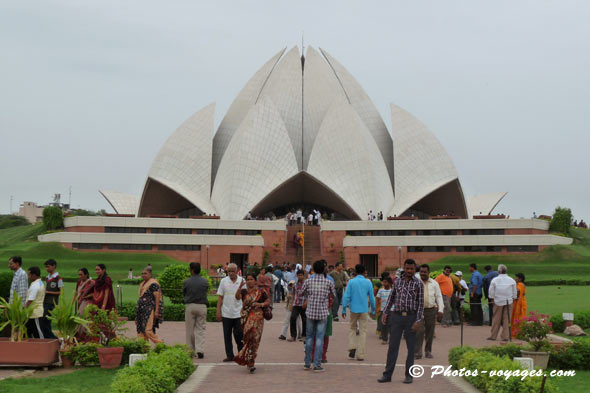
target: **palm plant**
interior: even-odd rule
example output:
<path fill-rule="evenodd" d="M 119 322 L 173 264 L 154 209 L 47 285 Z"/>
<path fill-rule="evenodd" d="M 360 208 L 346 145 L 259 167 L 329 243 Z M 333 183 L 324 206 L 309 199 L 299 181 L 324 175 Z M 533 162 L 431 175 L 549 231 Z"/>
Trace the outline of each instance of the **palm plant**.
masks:
<path fill-rule="evenodd" d="M 71 303 L 64 298 L 60 300 L 63 300 L 55 306 L 53 310 L 49 312 L 48 319 L 54 321 L 58 330 L 58 337 L 63 339 L 63 349 L 67 351 L 72 346 L 77 343 L 76 337 L 75 336 L 81 326 L 86 327 L 90 322 L 79 317 L 76 306 L 78 298 L 76 295 Z"/>
<path fill-rule="evenodd" d="M 15 342 L 19 342 L 28 337 L 27 334 L 27 329 L 26 325 L 34 309 L 30 305 L 26 307 L 22 307 L 22 300 L 16 291 L 14 291 L 13 302 L 9 303 L 6 299 L 0 297 L 0 306 L 4 311 L 7 321 L 0 326 L 0 332 L 7 326 L 10 325 L 11 329 L 11 334 L 10 341 Z"/>

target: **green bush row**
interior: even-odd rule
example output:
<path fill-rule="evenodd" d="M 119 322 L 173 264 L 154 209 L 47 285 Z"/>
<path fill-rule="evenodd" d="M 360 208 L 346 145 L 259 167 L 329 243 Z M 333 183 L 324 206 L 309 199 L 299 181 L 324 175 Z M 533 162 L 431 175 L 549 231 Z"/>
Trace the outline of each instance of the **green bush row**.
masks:
<path fill-rule="evenodd" d="M 7 299 L 9 299 L 10 293 L 10 289 L 13 277 L 13 273 L 11 272 L 0 272 L 0 297 Z"/>
<path fill-rule="evenodd" d="M 164 321 L 185 321 L 185 306 L 182 304 L 170 304 L 164 306 L 164 312 L 163 317 Z M 134 321 L 136 317 L 137 306 L 135 302 L 123 302 L 122 305 L 117 307 L 118 315 L 122 317 L 127 317 L 130 321 Z M 215 306 L 207 308 L 207 322 L 216 322 L 216 301 L 213 302 L 209 302 L 215 304 Z"/>
<path fill-rule="evenodd" d="M 565 286 L 581 286 L 590 285 L 590 280 L 585 280 L 573 279 L 569 280 L 561 279 L 554 279 L 550 280 L 534 280 L 526 281 L 526 286 L 554 286 L 558 285 Z"/>
<path fill-rule="evenodd" d="M 171 393 L 175 391 L 177 387 L 191 375 L 195 368 L 190 355 L 186 348 L 178 347 L 170 347 L 162 350 L 154 351 L 148 355 L 146 360 L 137 362 L 133 367 L 127 367 L 117 372 L 112 383 L 110 392 L 114 393 Z"/>
<path fill-rule="evenodd" d="M 580 326 L 583 329 L 590 329 L 590 311 L 575 311 L 574 314 L 574 319 L 573 323 Z M 550 317 L 550 321 L 552 324 L 552 328 L 554 332 L 561 333 L 565 330 L 565 322 L 563 319 L 562 315 L 557 314 Z"/>
<path fill-rule="evenodd" d="M 552 350 L 549 361 L 549 367 L 551 368 L 565 370 L 590 370 L 590 340 L 579 340 L 572 343 L 573 344 L 561 346 Z"/>
<path fill-rule="evenodd" d="M 493 353 L 496 351 L 502 352 L 502 350 L 478 350 L 467 346 L 453 348 L 449 353 L 449 361 L 455 370 L 478 370 L 477 375 L 471 375 L 465 377 L 470 383 L 483 392 L 505 393 L 512 392 L 530 393 L 539 392 L 542 381 L 542 377 L 537 376 L 524 378 L 516 377 L 505 378 L 504 376 L 490 376 L 490 370 L 521 370 L 522 366 L 518 362 L 511 360 L 508 355 L 497 356 Z M 545 384 L 545 392 L 550 393 L 554 393 L 559 391 L 552 381 L 547 380 Z M 488 371 L 483 374 L 482 371 Z"/>

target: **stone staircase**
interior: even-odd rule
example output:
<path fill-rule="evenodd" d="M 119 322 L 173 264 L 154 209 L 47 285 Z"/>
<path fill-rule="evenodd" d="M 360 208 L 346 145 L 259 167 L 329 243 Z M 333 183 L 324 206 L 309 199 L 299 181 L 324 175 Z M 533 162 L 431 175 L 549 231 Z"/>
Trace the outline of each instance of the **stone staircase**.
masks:
<path fill-rule="evenodd" d="M 304 231 L 304 259 L 305 265 L 309 264 L 313 264 L 313 262 L 321 258 L 320 235 L 320 226 L 305 226 Z"/>

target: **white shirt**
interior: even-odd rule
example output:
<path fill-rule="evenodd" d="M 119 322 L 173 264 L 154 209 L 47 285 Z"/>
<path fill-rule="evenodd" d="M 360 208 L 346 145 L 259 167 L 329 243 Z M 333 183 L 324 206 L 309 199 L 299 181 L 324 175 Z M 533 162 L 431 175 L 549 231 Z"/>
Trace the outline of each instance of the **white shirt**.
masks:
<path fill-rule="evenodd" d="M 460 284 L 466 291 L 467 293 L 469 290 L 468 286 L 465 281 L 466 280 L 461 279 L 460 280 Z M 465 298 L 465 294 L 461 294 L 459 291 L 460 295 L 459 296 L 460 299 L 464 299 Z"/>
<path fill-rule="evenodd" d="M 438 307 L 437 312 L 443 312 L 444 308 L 444 304 L 439 284 L 430 277 L 426 282 L 422 281 L 424 285 L 424 307 L 427 308 Z"/>
<path fill-rule="evenodd" d="M 517 293 L 516 284 L 515 280 L 510 277 L 506 274 L 500 274 L 493 279 L 490 284 L 489 293 L 489 298 L 494 299 L 494 304 L 501 306 L 509 304 L 512 304 L 513 300 L 517 298 Z"/>
<path fill-rule="evenodd" d="M 229 276 L 221 280 L 218 288 L 217 295 L 223 296 L 223 301 L 222 305 L 221 312 L 223 318 L 228 318 L 233 319 L 240 318 L 240 314 L 242 307 L 242 301 L 235 298 L 235 295 L 241 283 L 244 279 L 241 277 L 237 277 L 235 284 Z"/>

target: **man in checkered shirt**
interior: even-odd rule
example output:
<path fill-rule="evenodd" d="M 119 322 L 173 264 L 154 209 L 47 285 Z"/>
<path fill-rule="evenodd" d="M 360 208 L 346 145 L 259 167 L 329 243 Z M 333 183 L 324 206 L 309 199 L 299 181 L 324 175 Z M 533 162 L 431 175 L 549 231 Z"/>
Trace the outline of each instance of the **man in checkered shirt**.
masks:
<path fill-rule="evenodd" d="M 10 297 L 9 302 L 12 303 L 13 301 L 15 290 L 20 298 L 23 308 L 25 303 L 28 286 L 28 281 L 27 274 L 22 268 L 22 260 L 20 256 L 15 256 L 9 259 L 9 267 L 14 273 L 13 279 L 11 284 L 10 293 Z"/>
<path fill-rule="evenodd" d="M 312 350 L 314 352 L 313 367 L 314 372 L 319 372 L 324 371 L 321 365 L 324 338 L 329 312 L 329 302 L 330 296 L 336 298 L 336 292 L 333 282 L 329 280 L 325 277 L 324 272 L 326 265 L 323 261 L 316 261 L 313 265 L 313 270 L 315 274 L 306 280 L 303 286 L 303 292 L 305 299 L 304 308 L 306 308 L 306 315 L 307 319 L 306 326 L 305 358 L 304 363 L 304 370 L 311 370 L 312 354 Z M 315 339 L 315 352 L 313 349 Z"/>

